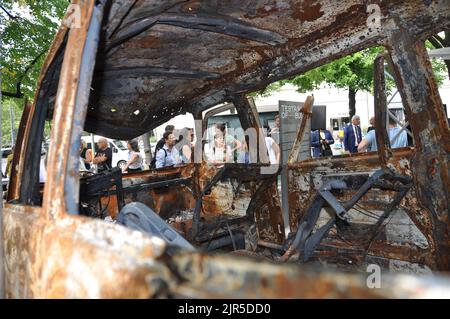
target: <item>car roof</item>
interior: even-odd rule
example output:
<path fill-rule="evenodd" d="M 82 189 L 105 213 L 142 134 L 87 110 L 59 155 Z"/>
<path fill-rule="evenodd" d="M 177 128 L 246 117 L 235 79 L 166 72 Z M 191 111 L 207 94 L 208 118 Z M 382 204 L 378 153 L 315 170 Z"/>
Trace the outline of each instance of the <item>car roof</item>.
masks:
<path fill-rule="evenodd" d="M 422 36 L 441 30 L 443 25 L 449 24 L 450 8 L 445 0 L 434 1 L 432 6 L 421 0 L 381 1 L 376 5 L 383 18 L 382 28 L 368 25 L 370 11 L 364 2 L 351 0 L 333 1 L 325 0 L 311 1 L 289 0 L 280 1 L 264 0 L 257 1 L 237 0 L 224 1 L 132 0 L 114 0 L 107 8 L 93 78 L 85 129 L 90 132 L 119 139 L 132 139 L 162 124 L 174 116 L 188 112 L 197 114 L 217 104 L 231 100 L 234 95 L 260 90 L 272 82 L 301 73 L 339 57 L 372 46 L 384 43 L 390 35 L 398 30 L 398 23 L 412 34 Z M 53 87 L 48 90 L 55 95 L 58 81 L 54 78 L 42 82 Z M 63 51 L 52 57 L 58 68 L 61 64 Z M 63 46 L 65 42 L 63 35 L 58 34 L 56 46 Z M 54 100 L 49 93 L 50 105 Z M 61 33 L 68 31 L 61 28 Z"/>

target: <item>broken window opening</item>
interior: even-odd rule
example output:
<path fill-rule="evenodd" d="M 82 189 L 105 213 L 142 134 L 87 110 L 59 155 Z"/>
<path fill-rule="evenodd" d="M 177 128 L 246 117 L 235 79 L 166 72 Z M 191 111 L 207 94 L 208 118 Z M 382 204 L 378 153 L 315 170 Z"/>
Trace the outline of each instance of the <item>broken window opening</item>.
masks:
<path fill-rule="evenodd" d="M 65 50 L 64 44 L 59 49 L 54 60 L 48 68 L 48 71 L 40 86 L 40 92 L 34 106 L 30 107 L 33 111 L 23 113 L 21 121 L 21 135 L 17 137 L 21 139 L 21 147 L 14 151 L 23 156 L 20 160 L 21 164 L 13 161 L 13 167 L 15 167 L 15 181 L 12 181 L 8 195 L 8 200 L 28 206 L 42 206 L 44 185 L 46 180 L 47 168 L 47 161 L 50 144 L 49 134 L 51 129 L 51 118 L 53 113 L 54 97 L 57 91 L 61 67 Z M 67 35 L 63 41 L 67 42 Z M 17 156 L 15 161 L 19 160 L 19 156 Z"/>

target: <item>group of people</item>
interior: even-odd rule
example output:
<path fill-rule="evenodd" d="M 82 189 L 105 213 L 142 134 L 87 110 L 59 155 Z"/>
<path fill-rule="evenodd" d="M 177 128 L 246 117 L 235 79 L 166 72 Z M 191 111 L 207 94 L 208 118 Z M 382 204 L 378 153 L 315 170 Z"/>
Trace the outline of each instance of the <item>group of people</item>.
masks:
<path fill-rule="evenodd" d="M 346 152 L 355 153 L 369 151 L 377 151 L 378 147 L 377 146 L 375 128 L 375 119 L 373 116 L 370 120 L 371 125 L 368 129 L 366 134 L 363 138 L 360 126 L 360 117 L 356 115 L 352 117 L 352 122 L 344 128 L 343 144 Z M 313 157 L 330 156 L 332 155 L 332 151 L 330 145 L 335 143 L 331 133 L 327 130 L 317 130 L 311 133 L 311 145 L 313 149 Z M 389 118 L 388 134 L 390 142 L 391 148 L 399 148 L 408 146 L 408 139 L 406 131 L 397 126 L 397 122 L 393 118 Z"/>
<path fill-rule="evenodd" d="M 360 122 L 360 117 L 356 115 L 352 117 L 352 123 L 345 128 L 344 129 L 344 144 L 345 150 L 351 153 L 370 151 L 377 151 L 378 148 L 376 139 L 375 120 L 374 116 L 370 120 L 371 126 L 368 128 L 367 133 L 363 138 L 361 133 Z M 388 135 L 391 148 L 399 148 L 408 146 L 408 140 L 406 131 L 397 126 L 397 122 L 393 118 L 389 117 L 388 124 Z"/>
<path fill-rule="evenodd" d="M 351 153 L 366 152 L 364 151 L 375 152 L 378 150 L 375 131 L 375 119 L 373 116 L 370 120 L 370 125 L 365 136 L 363 138 L 360 125 L 360 117 L 356 115 L 352 117 L 352 122 L 344 128 L 343 142 L 345 151 Z M 311 145 L 313 149 L 313 157 L 329 156 L 333 155 L 330 145 L 335 143 L 333 137 L 329 130 L 318 130 L 311 133 Z M 388 136 L 391 148 L 398 148 L 408 146 L 408 136 L 406 131 L 397 126 L 397 122 L 393 118 L 389 118 Z"/>
<path fill-rule="evenodd" d="M 213 146 L 205 149 L 205 156 L 207 161 L 211 163 L 218 164 L 229 162 L 243 163 L 247 164 L 251 162 L 249 148 L 249 143 L 245 140 L 241 141 L 232 136 L 227 134 L 225 123 L 217 123 L 215 126 L 215 132 Z M 270 164 L 278 164 L 280 161 L 281 152 L 277 141 L 276 142 L 273 136 L 279 132 L 279 127 L 275 126 L 272 130 L 265 129 L 264 139 Z"/>
<path fill-rule="evenodd" d="M 180 164 L 185 164 L 193 162 L 193 151 L 194 129 L 185 127 L 176 134 L 174 125 L 168 125 L 165 129 L 162 139 L 157 143 L 154 156 L 154 160 L 151 166 L 155 168 L 159 168 L 172 166 Z M 224 123 L 216 123 L 214 127 L 214 135 L 212 144 L 205 147 L 204 155 L 207 162 L 219 165 L 229 162 L 246 163 L 250 163 L 248 144 L 245 140 L 241 141 L 228 133 Z M 275 119 L 276 126 L 265 135 L 265 142 L 269 158 L 271 164 L 279 164 L 281 155 L 280 150 L 278 145 L 278 141 L 275 141 L 279 133 L 279 117 Z"/>
<path fill-rule="evenodd" d="M 193 162 L 193 151 L 194 129 L 186 127 L 176 132 L 174 125 L 167 125 L 163 136 L 157 143 L 151 168 L 160 168 Z M 245 140 L 241 141 L 228 134 L 224 123 L 216 123 L 214 129 L 214 141 L 209 147 L 205 147 L 205 161 L 215 164 L 221 164 L 229 162 L 250 163 L 248 144 Z M 346 152 L 353 153 L 377 150 L 375 130 L 375 117 L 370 119 L 371 126 L 363 138 L 360 126 L 360 117 L 356 114 L 349 125 L 344 128 L 343 144 Z M 112 168 L 112 151 L 104 137 L 97 142 L 98 147 L 94 157 L 91 150 L 87 148 L 86 142 L 82 140 L 82 145 L 80 151 L 80 171 L 90 170 L 95 163 L 98 173 Z M 314 157 L 333 156 L 331 145 L 335 142 L 330 131 L 318 129 L 311 133 L 311 144 Z M 281 155 L 279 144 L 280 120 L 278 114 L 275 119 L 275 127 L 270 130 L 266 130 L 265 142 L 270 164 L 279 164 Z M 131 140 L 127 142 L 128 154 L 128 160 L 122 170 L 126 172 L 142 171 L 143 167 L 143 159 L 136 140 Z M 396 121 L 390 118 L 388 134 L 392 148 L 404 147 L 408 145 L 406 132 L 398 127 Z"/>
<path fill-rule="evenodd" d="M 186 127 L 177 133 L 178 139 L 175 134 L 175 127 L 167 124 L 163 136 L 157 143 L 151 168 L 160 168 L 193 162 L 193 151 L 194 129 Z M 205 149 L 205 161 L 215 164 L 221 164 L 229 162 L 250 163 L 248 146 L 246 141 L 240 141 L 233 136 L 228 134 L 224 123 L 216 123 L 213 144 Z M 360 117 L 356 115 L 352 117 L 352 122 L 344 128 L 343 144 L 346 151 L 350 153 L 369 151 L 377 151 L 377 146 L 375 130 L 375 117 L 370 118 L 370 125 L 363 139 L 360 125 Z M 99 173 L 112 168 L 112 159 L 113 153 L 106 138 L 100 138 L 97 143 L 97 150 L 94 156 L 88 147 L 85 141 L 81 140 L 79 171 L 90 171 L 95 164 Z M 311 144 L 313 152 L 313 157 L 332 156 L 331 145 L 335 142 L 330 131 L 319 129 L 311 133 Z M 266 130 L 265 142 L 269 158 L 271 164 L 279 164 L 281 155 L 279 144 L 280 120 L 278 114 L 275 118 L 275 127 L 270 130 Z M 128 152 L 128 161 L 122 168 L 122 172 L 134 172 L 143 170 L 143 159 L 136 140 L 128 140 L 127 144 Z M 407 147 L 408 143 L 407 132 L 398 127 L 395 119 L 389 118 L 388 134 L 390 141 L 391 148 Z M 6 173 L 10 176 L 10 165 L 12 158 L 12 153 L 8 158 Z"/>
<path fill-rule="evenodd" d="M 112 168 L 112 161 L 113 153 L 106 138 L 100 138 L 97 143 L 97 150 L 94 156 L 92 154 L 92 150 L 87 147 L 87 143 L 83 140 L 81 140 L 80 156 L 79 161 L 79 171 L 90 171 L 94 164 L 97 168 L 97 172 L 102 172 Z M 128 155 L 128 161 L 122 169 L 123 172 L 130 172 L 141 171 L 143 168 L 143 159 L 139 149 L 138 142 L 134 140 L 127 141 Z"/>
<path fill-rule="evenodd" d="M 399 148 L 408 146 L 408 137 L 406 131 L 397 126 L 396 122 L 393 118 L 389 118 L 388 123 L 388 135 L 390 143 L 391 148 Z M 377 151 L 378 147 L 377 146 L 375 131 L 374 124 L 376 119 L 372 118 L 372 124 L 373 129 L 369 130 L 365 136 L 362 140 L 358 145 L 358 153 L 366 150 L 371 151 Z"/>
<path fill-rule="evenodd" d="M 150 167 L 155 169 L 194 162 L 193 153 L 194 129 L 187 127 L 177 131 L 173 125 L 166 125 L 164 134 L 161 139 L 157 142 L 154 155 Z M 248 144 L 245 140 L 241 141 L 228 134 L 225 123 L 217 123 L 214 127 L 214 139 L 212 144 L 205 148 L 205 161 L 215 164 L 223 164 L 229 162 L 250 163 Z M 90 171 L 96 165 L 98 173 L 112 168 L 112 151 L 106 138 L 100 138 L 97 143 L 97 150 L 94 156 L 92 150 L 87 147 L 87 143 L 82 139 L 81 142 L 79 165 L 79 171 Z M 270 164 L 279 164 L 281 155 L 279 144 L 279 137 L 280 119 L 278 114 L 275 119 L 275 127 L 270 130 L 266 130 L 265 142 L 267 149 Z M 139 151 L 139 147 L 136 140 L 131 140 L 127 142 L 128 154 L 128 160 L 126 164 L 122 169 L 123 172 L 131 172 L 143 170 L 143 159 Z"/>
<path fill-rule="evenodd" d="M 192 152 L 194 136 L 194 132 L 192 128 L 184 127 L 179 133 L 178 139 L 175 134 L 175 127 L 172 125 L 167 125 L 162 138 L 157 143 L 155 149 L 154 159 L 151 166 L 155 168 L 160 168 L 173 166 L 179 164 L 186 164 L 192 162 Z"/>

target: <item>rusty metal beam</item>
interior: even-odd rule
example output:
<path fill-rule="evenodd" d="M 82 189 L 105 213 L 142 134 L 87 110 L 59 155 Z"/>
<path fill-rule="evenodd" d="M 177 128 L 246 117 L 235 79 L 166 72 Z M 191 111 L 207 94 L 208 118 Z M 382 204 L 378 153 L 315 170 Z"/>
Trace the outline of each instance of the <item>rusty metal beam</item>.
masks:
<path fill-rule="evenodd" d="M 247 146 L 251 163 L 269 163 L 269 160 L 264 136 L 260 127 L 259 115 L 255 104 L 250 102 L 248 98 L 242 94 L 234 96 L 232 100 L 234 105 L 236 108 L 241 125 L 244 131 L 247 131 L 249 129 L 253 129 L 256 136 L 250 136 L 253 134 L 249 134 L 249 142 Z"/>
<path fill-rule="evenodd" d="M 277 186 L 277 177 L 272 175 L 270 179 L 263 180 L 252 197 L 247 209 L 247 214 L 256 224 L 259 240 L 275 244 L 282 245 L 285 239 L 284 222 L 282 217 L 282 213 Z"/>
<path fill-rule="evenodd" d="M 210 14 L 206 15 L 174 13 L 165 13 L 159 15 L 146 18 L 132 22 L 118 31 L 112 43 L 109 45 L 108 50 L 147 30 L 157 24 L 162 24 L 191 29 L 196 29 L 204 31 L 218 33 L 242 39 L 265 43 L 272 45 L 280 44 L 286 42 L 285 38 L 278 34 L 269 30 L 260 29 L 250 24 L 237 19 L 234 19 L 228 16 L 223 16 Z"/>
<path fill-rule="evenodd" d="M 220 74 L 216 72 L 209 72 L 198 70 L 172 69 L 174 68 L 145 67 L 134 67 L 130 68 L 110 69 L 99 71 L 94 72 L 94 78 L 98 79 L 101 78 L 106 79 L 117 78 L 140 77 L 155 77 L 178 78 L 182 78 L 195 79 L 199 78 L 216 79 L 220 77 Z"/>
<path fill-rule="evenodd" d="M 395 73 L 396 80 L 405 108 L 407 119 L 411 124 L 417 149 L 412 162 L 412 171 L 419 204 L 430 212 L 433 220 L 433 235 L 436 246 L 436 263 L 439 270 L 450 270 L 450 185 L 449 162 L 450 144 L 444 141 L 450 141 L 450 132 L 449 127 L 435 80 L 432 67 L 423 41 L 417 40 L 400 24 L 399 31 L 390 38 L 389 49 Z"/>
<path fill-rule="evenodd" d="M 220 181 L 227 167 L 227 165 L 223 166 L 209 182 L 201 191 L 201 192 L 196 200 L 196 203 L 194 211 L 193 220 L 192 234 L 191 238 L 195 240 L 197 237 L 200 225 L 200 219 L 202 204 L 203 196 L 214 186 Z"/>
<path fill-rule="evenodd" d="M 377 146 L 378 146 L 377 150 L 382 167 L 386 168 L 388 160 L 392 155 L 390 151 L 390 143 L 388 134 L 386 129 L 387 117 L 387 109 L 386 86 L 384 67 L 384 55 L 378 55 L 374 62 L 374 96 L 375 118 L 375 130 Z"/>
<path fill-rule="evenodd" d="M 26 143 L 28 139 L 28 131 L 29 129 L 27 124 L 29 123 L 32 112 L 32 104 L 25 101 L 21 119 L 19 126 L 11 168 L 11 176 L 9 177 L 9 181 L 7 197 L 7 202 L 14 199 L 18 199 L 20 195 L 20 190 L 21 178 L 23 170 L 24 163 L 23 159 L 25 154 L 26 148 Z"/>
<path fill-rule="evenodd" d="M 170 284 L 169 291 L 181 298 L 185 297 L 194 298 L 275 298 L 279 299 L 288 298 L 409 298 L 444 297 L 439 293 L 450 294 L 448 287 L 449 279 L 442 277 L 437 278 L 424 276 L 420 279 L 416 277 L 404 275 L 398 276 L 386 274 L 382 276 L 381 289 L 368 289 L 367 284 L 367 275 L 361 274 L 347 274 L 336 272 L 321 272 L 306 266 L 301 268 L 294 265 L 283 265 L 253 260 L 239 256 L 209 255 L 197 253 L 187 254 L 180 253 L 174 256 L 171 263 L 175 278 L 179 278 L 178 282 Z M 239 267 L 234 266 L 239 263 Z"/>
<path fill-rule="evenodd" d="M 92 77 L 103 15 L 104 1 L 96 3 L 82 1 L 80 5 L 81 14 L 85 17 L 81 21 L 82 25 L 78 28 L 71 28 L 69 35 L 60 76 L 60 83 L 66 83 L 60 87 L 56 98 L 52 132 L 51 136 L 52 142 L 49 150 L 47 179 L 44 191 L 43 207 L 47 216 L 60 217 L 63 213 L 78 214 L 79 179 L 78 175 L 79 161 L 80 138 L 86 116 Z"/>
<path fill-rule="evenodd" d="M 290 164 L 303 160 L 311 158 L 311 145 L 310 134 L 311 124 L 312 108 L 314 104 L 314 97 L 309 95 L 306 99 L 302 108 L 300 111 L 303 115 L 302 117 L 301 124 L 297 132 L 297 136 L 290 153 L 288 159 L 287 163 Z"/>

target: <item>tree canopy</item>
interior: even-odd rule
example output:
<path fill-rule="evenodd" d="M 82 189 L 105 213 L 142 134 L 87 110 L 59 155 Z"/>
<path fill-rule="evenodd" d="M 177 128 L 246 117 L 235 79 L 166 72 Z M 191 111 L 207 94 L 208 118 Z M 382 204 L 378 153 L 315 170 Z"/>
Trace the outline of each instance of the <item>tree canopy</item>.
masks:
<path fill-rule="evenodd" d="M 27 97 L 32 99 L 41 66 L 67 7 L 70 1 L 64 0 L 1 0 L 0 5 L 0 68 L 2 79 L 1 83 L 2 97 L 11 97 L 18 98 Z"/>
<path fill-rule="evenodd" d="M 69 3 L 69 0 L 0 0 L 0 74 L 2 105 L 2 145 L 11 145 L 11 124 L 13 122 L 16 135 L 22 112 L 25 98 L 32 101 L 40 70 L 46 54 L 58 29 L 61 20 Z M 11 121 L 10 105 L 13 117 Z"/>
<path fill-rule="evenodd" d="M 278 90 L 283 84 L 288 83 L 292 84 L 296 87 L 298 92 L 303 93 L 310 92 L 319 88 L 325 84 L 329 86 L 349 90 L 349 116 L 355 115 L 356 99 L 356 94 L 359 90 L 373 93 L 374 63 L 376 56 L 384 51 L 384 47 L 374 47 L 357 52 L 311 70 L 303 74 L 294 77 L 294 78 L 274 83 L 267 87 L 265 91 L 259 92 L 258 95 L 266 96 L 272 92 Z M 442 85 L 446 73 L 444 61 L 436 59 L 431 60 L 437 84 Z M 395 88 L 395 83 L 391 77 L 386 77 L 386 87 L 388 92 Z M 426 45 L 429 49 L 434 47 L 432 43 L 427 41 Z"/>
<path fill-rule="evenodd" d="M 318 88 L 325 83 L 331 86 L 339 88 L 368 91 L 372 91 L 373 83 L 373 63 L 378 53 L 382 52 L 382 48 L 377 47 L 355 53 L 309 71 L 288 81 L 297 87 L 299 92 L 304 93 Z"/>

